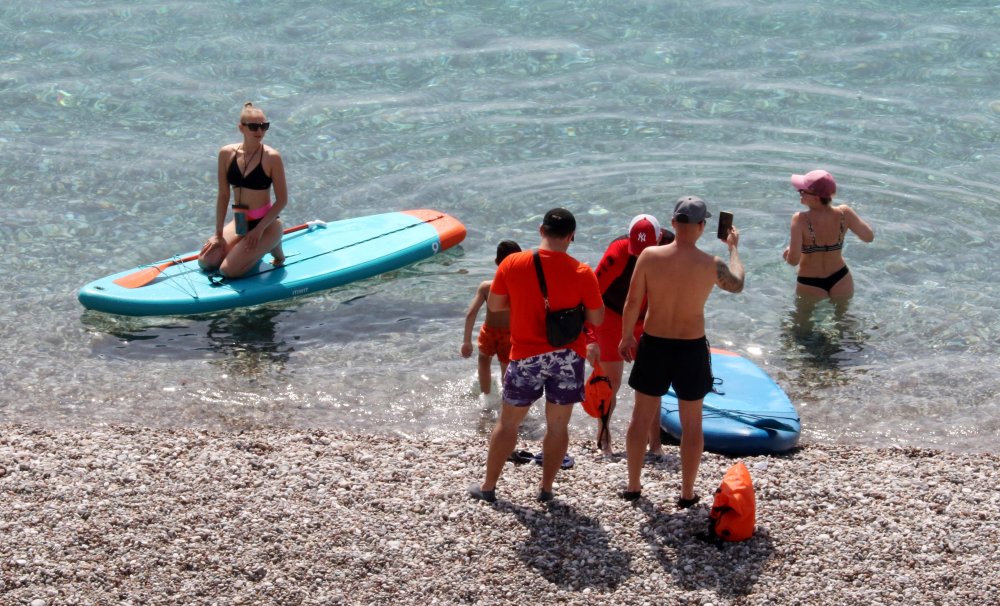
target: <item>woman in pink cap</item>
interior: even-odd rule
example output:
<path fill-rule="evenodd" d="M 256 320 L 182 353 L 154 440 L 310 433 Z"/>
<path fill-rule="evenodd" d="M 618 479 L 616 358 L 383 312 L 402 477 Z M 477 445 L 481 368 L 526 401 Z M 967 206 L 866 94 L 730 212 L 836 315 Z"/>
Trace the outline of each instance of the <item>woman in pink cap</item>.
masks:
<path fill-rule="evenodd" d="M 791 184 L 799 191 L 801 204 L 808 210 L 795 213 L 792 218 L 790 243 L 783 253 L 783 257 L 788 264 L 798 267 L 796 293 L 811 299 L 835 298 L 846 299 L 853 295 L 854 283 L 842 255 L 842 250 L 847 230 L 851 231 L 864 242 L 871 242 L 874 238 L 874 231 L 847 205 L 832 206 L 832 200 L 836 192 L 836 184 L 832 175 L 824 170 L 814 170 L 803 175 L 795 174 L 791 175 Z"/>

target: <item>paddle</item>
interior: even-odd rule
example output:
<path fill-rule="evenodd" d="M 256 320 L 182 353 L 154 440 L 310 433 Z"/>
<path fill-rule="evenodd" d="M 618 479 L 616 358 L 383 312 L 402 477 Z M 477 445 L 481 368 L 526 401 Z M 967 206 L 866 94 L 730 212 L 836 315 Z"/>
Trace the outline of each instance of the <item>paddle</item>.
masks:
<path fill-rule="evenodd" d="M 763 418 L 753 419 L 734 412 L 722 409 L 703 403 L 703 408 L 722 416 L 759 428 L 767 430 L 779 430 L 797 433 L 799 430 L 790 425 L 772 418 Z M 676 398 L 676 395 L 671 388 L 668 393 Z"/>
<path fill-rule="evenodd" d="M 129 289 L 142 287 L 156 279 L 164 270 L 174 265 L 180 264 L 197 259 L 200 253 L 196 253 L 180 259 L 173 260 L 157 265 L 149 267 L 116 279 L 113 282 L 118 285 Z M 306 229 L 310 229 L 314 226 L 325 227 L 326 223 L 320 220 L 314 220 L 306 223 L 285 229 L 283 233 L 285 235 Z"/>
<path fill-rule="evenodd" d="M 720 409 L 709 405 L 703 404 L 703 408 L 720 415 L 752 426 L 767 430 L 778 430 L 792 432 L 798 432 L 798 430 L 790 425 L 777 420 L 773 418 L 764 418 L 752 419 L 731 411 Z"/>

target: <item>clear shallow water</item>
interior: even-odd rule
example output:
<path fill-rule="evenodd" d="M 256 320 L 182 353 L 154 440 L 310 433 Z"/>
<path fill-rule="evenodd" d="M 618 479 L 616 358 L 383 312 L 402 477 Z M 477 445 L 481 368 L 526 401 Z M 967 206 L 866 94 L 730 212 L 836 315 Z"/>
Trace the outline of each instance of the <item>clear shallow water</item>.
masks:
<path fill-rule="evenodd" d="M 675 198 L 692 192 L 735 214 L 749 281 L 745 294 L 714 294 L 708 308 L 709 338 L 764 365 L 801 409 L 806 439 L 862 444 L 931 446 L 960 451 L 993 451 L 1000 426 L 996 238 L 1000 230 L 998 131 L 1000 117 L 1000 7 L 988 2 L 784 2 L 355 2 L 43 2 L 8 0 L 0 8 L 0 252 L 1 422 L 84 424 L 111 422 L 232 427 L 321 425 L 376 431 L 467 435 L 483 431 L 491 419 L 473 395 L 474 363 L 459 356 L 463 312 L 479 281 L 490 278 L 495 242 L 508 237 L 533 246 L 542 212 L 556 205 L 571 207 L 581 223 L 573 254 L 592 264 L 635 213 L 652 212 L 665 220 Z M 383 277 L 295 301 L 201 317 L 136 319 L 85 312 L 74 299 L 80 285 L 101 275 L 196 248 L 212 225 L 215 156 L 219 146 L 237 140 L 236 114 L 246 99 L 263 106 L 274 126 L 266 139 L 283 153 L 290 185 L 289 224 L 422 206 L 445 210 L 466 222 L 470 235 L 459 249 Z M 841 199 L 851 204 L 877 231 L 873 245 L 850 240 L 846 253 L 858 290 L 846 318 L 820 308 L 808 333 L 794 318 L 793 270 L 781 261 L 791 215 L 799 206 L 787 175 L 819 167 L 837 175 Z M 588 433 L 592 422 L 580 411 L 573 424 Z M 629 408 L 615 416 L 620 438 Z M 705 241 L 706 249 L 723 255 L 722 243 Z"/>

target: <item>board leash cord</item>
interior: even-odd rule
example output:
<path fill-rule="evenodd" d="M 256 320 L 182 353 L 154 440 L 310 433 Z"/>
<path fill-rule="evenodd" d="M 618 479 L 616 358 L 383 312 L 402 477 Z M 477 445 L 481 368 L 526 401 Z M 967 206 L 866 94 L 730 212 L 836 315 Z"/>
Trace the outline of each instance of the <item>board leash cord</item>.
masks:
<path fill-rule="evenodd" d="M 765 419 L 771 419 L 801 422 L 801 418 L 781 415 L 774 415 L 751 412 L 745 412 L 737 410 L 730 410 L 720 411 L 713 409 L 708 409 L 707 406 L 703 413 L 703 418 L 728 418 L 731 414 L 756 420 Z M 678 408 L 663 408 L 666 413 L 670 414 L 679 412 Z"/>

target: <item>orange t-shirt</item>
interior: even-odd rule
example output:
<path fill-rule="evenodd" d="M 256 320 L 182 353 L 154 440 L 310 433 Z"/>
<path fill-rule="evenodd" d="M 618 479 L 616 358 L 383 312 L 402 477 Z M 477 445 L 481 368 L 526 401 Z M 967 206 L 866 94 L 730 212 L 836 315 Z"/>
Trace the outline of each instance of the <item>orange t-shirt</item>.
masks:
<path fill-rule="evenodd" d="M 501 262 L 491 285 L 491 292 L 508 296 L 510 308 L 511 348 L 510 359 L 518 360 L 570 347 L 581 356 L 586 356 L 585 336 L 581 334 L 574 342 L 563 348 L 554 347 L 546 341 L 545 308 L 531 250 L 510 255 Z M 539 250 L 548 292 L 550 308 L 554 310 L 574 307 L 582 303 L 588 309 L 600 309 L 603 305 L 597 279 L 591 268 L 565 253 Z"/>

